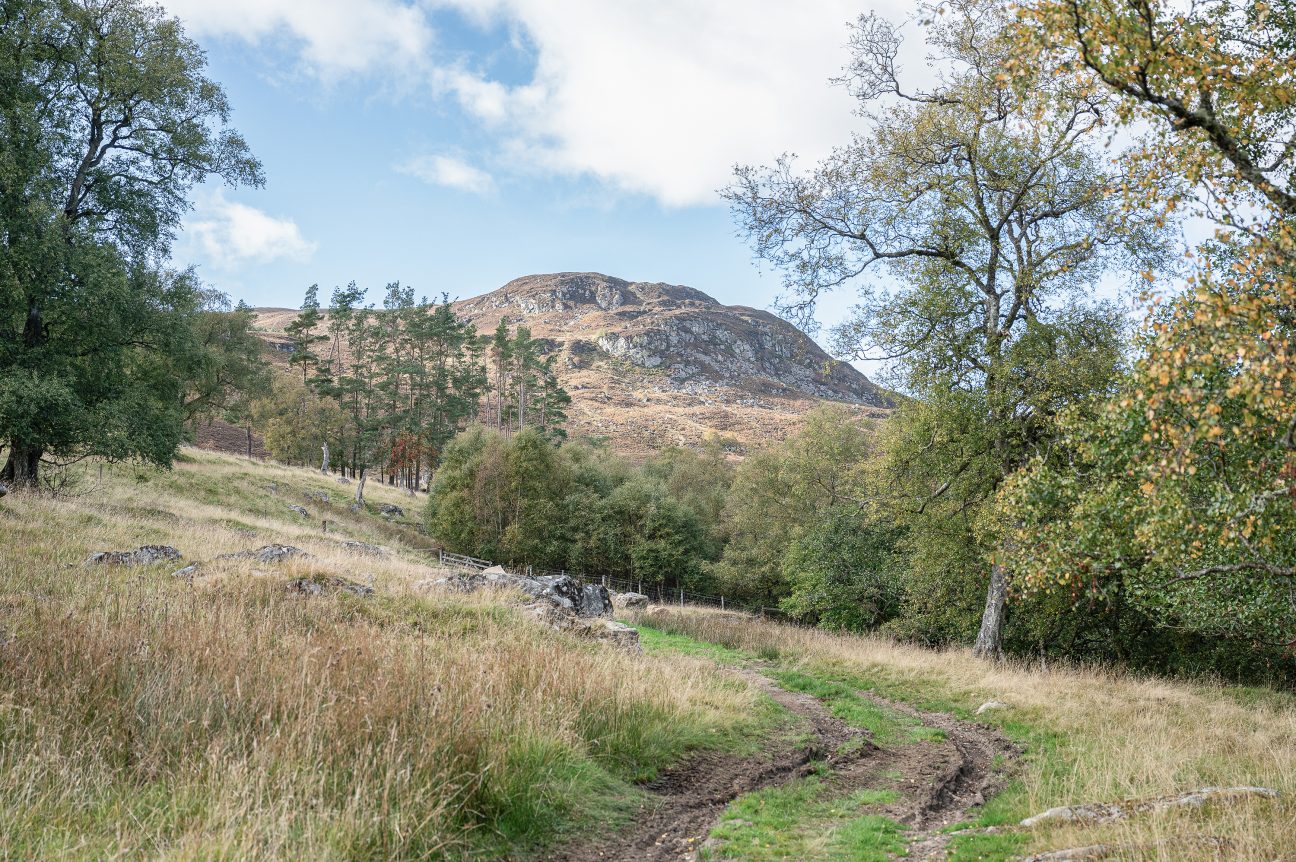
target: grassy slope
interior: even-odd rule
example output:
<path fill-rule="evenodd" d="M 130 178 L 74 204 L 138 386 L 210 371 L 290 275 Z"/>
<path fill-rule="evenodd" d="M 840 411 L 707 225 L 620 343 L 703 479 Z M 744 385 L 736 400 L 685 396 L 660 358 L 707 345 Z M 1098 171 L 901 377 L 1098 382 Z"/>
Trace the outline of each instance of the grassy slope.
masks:
<path fill-rule="evenodd" d="M 122 855 L 169 858 L 323 859 L 517 856 L 572 825 L 624 818 L 637 793 L 628 782 L 652 773 L 690 747 L 732 745 L 773 720 L 750 690 L 720 678 L 703 659 L 634 657 L 543 630 L 486 597 L 423 597 L 410 586 L 430 574 L 417 532 L 345 507 L 349 489 L 315 473 L 189 451 L 173 471 L 89 467 L 74 496 L 61 499 L 13 495 L 0 502 L 0 645 L 0 858 L 100 858 Z M 297 544 L 316 558 L 274 567 L 241 561 L 210 565 L 193 585 L 168 577 L 177 563 L 129 569 L 84 568 L 80 563 L 91 551 L 173 543 L 190 562 L 274 542 Z M 282 589 L 288 577 L 331 573 L 375 585 L 375 598 L 297 599 Z M 396 553 L 381 559 L 353 555 L 340 547 L 342 537 L 382 543 Z M 413 504 L 402 492 L 370 484 L 370 504 Z M 306 490 L 330 492 L 334 505 L 305 501 Z M 306 505 L 310 521 L 288 510 L 288 503 Z"/>
<path fill-rule="evenodd" d="M 190 451 L 174 471 L 90 467 L 75 496 L 64 499 L 12 495 L 0 502 L 0 816 L 0 858 L 100 858 L 117 855 L 170 858 L 291 859 L 524 856 L 542 840 L 583 823 L 616 823 L 637 799 L 631 781 L 654 772 L 692 746 L 750 746 L 777 720 L 756 694 L 716 673 L 716 664 L 774 660 L 784 685 L 813 693 L 851 721 L 876 721 L 854 687 L 965 716 L 990 697 L 1014 706 L 990 716 L 1031 746 L 1017 785 L 984 808 L 981 823 L 1010 823 L 1055 804 L 1154 795 L 1214 784 L 1263 784 L 1284 790 L 1283 800 L 1098 827 L 1063 827 L 958 839 L 956 859 L 1002 859 L 1025 844 L 1035 850 L 1105 841 L 1148 842 L 1190 833 L 1230 836 L 1229 859 L 1283 859 L 1296 826 L 1296 708 L 1291 697 L 1267 691 L 1175 683 L 1099 671 L 988 666 L 960 652 L 936 653 L 878 641 L 765 625 L 701 612 L 657 611 L 650 656 L 631 656 L 539 629 L 488 597 L 425 597 L 410 588 L 429 574 L 424 536 L 344 506 L 351 490 L 314 473 Z M 902 840 L 888 824 L 861 813 L 869 801 L 827 799 L 808 782 L 738 800 L 720 827 L 808 840 L 814 829 L 780 831 L 779 823 L 849 822 L 818 844 L 794 845 L 799 858 L 881 858 Z M 176 564 L 132 569 L 82 568 L 89 552 L 173 543 L 192 561 L 277 541 L 305 547 L 316 559 L 274 567 L 241 562 L 209 566 L 193 585 L 167 577 Z M 288 577 L 318 572 L 374 583 L 376 598 L 295 599 L 281 588 Z M 383 559 L 354 556 L 339 546 L 343 537 L 385 544 L 396 553 Z M 370 485 L 370 505 L 412 502 L 401 491 Z M 306 502 L 305 490 L 330 492 L 336 503 Z M 1183 852 L 1163 847 L 1146 858 L 1184 858 Z M 310 521 L 287 510 L 289 503 L 308 507 Z M 915 731 L 900 722 L 892 729 L 899 740 Z"/>
<path fill-rule="evenodd" d="M 1023 852 L 1106 843 L 1140 845 L 1146 849 L 1119 857 L 1155 859 L 1220 858 L 1210 846 L 1172 843 L 1191 836 L 1219 836 L 1228 840 L 1226 858 L 1245 860 L 1296 859 L 1290 837 L 1296 834 L 1296 699 L 1287 694 L 1228 686 L 1182 683 L 1093 669 L 1057 668 L 1045 671 L 1014 665 L 993 666 L 973 659 L 964 651 L 934 652 L 872 638 L 850 637 L 745 620 L 730 614 L 662 608 L 645 615 L 641 621 L 666 634 L 652 639 L 656 646 L 737 663 L 744 655 L 775 662 L 781 684 L 817 694 L 836 712 L 853 708 L 848 691 L 857 686 L 923 708 L 950 712 L 968 719 L 980 703 L 997 698 L 1012 706 L 977 718 L 995 722 L 1027 746 L 1021 777 L 983 808 L 976 826 L 1010 824 L 1056 805 L 1173 794 L 1206 786 L 1263 785 L 1283 791 L 1281 799 L 1137 818 L 1113 824 L 1045 826 L 993 835 L 965 835 L 954 840 L 953 860 L 1004 859 Z"/>

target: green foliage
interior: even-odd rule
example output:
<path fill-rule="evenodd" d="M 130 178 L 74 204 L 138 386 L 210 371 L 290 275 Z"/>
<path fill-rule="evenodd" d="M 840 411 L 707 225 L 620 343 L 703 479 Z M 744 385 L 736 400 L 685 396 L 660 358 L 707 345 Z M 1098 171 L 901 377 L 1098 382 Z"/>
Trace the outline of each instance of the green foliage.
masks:
<path fill-rule="evenodd" d="M 224 392 L 224 385 L 211 381 L 212 368 L 223 364 L 204 341 L 211 320 L 198 317 L 203 301 L 191 274 L 161 270 L 193 185 L 210 177 L 259 185 L 262 172 L 239 135 L 227 127 L 229 106 L 219 86 L 204 76 L 205 57 L 172 17 L 137 0 L 108 4 L 6 0 L 0 8 L 0 315 L 0 436 L 8 442 L 9 457 L 2 474 L 20 484 L 34 484 L 44 456 L 66 459 L 94 455 L 169 463 L 179 442 L 188 391 Z"/>
<path fill-rule="evenodd" d="M 751 456 L 738 466 L 722 516 L 728 542 L 715 572 L 729 595 L 747 596 L 773 605 L 789 593 L 789 571 L 784 556 L 803 552 L 814 543 L 794 548 L 808 533 L 819 529 L 824 521 L 847 509 L 862 510 L 868 502 L 864 473 L 872 439 L 870 429 L 845 406 L 824 406 L 808 416 L 803 430 L 780 445 Z M 805 590 L 815 591 L 811 574 Z M 806 606 L 806 611 L 820 612 L 824 608 Z"/>
<path fill-rule="evenodd" d="M 537 427 L 527 427 L 511 436 L 474 425 L 450 442 L 434 478 L 427 519 L 430 532 L 449 549 L 506 563 L 632 579 L 649 585 L 696 590 L 705 587 L 706 526 L 692 508 L 673 498 L 660 478 L 636 470 L 602 452 L 572 445 L 557 447 Z"/>

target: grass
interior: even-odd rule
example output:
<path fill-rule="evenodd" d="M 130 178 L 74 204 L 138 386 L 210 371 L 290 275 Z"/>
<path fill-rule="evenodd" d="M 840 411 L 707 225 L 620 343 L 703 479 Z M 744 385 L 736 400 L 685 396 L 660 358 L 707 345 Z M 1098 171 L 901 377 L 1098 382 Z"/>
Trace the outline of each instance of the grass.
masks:
<path fill-rule="evenodd" d="M 522 858 L 576 828 L 625 820 L 642 792 L 633 785 L 695 748 L 734 746 L 762 735 L 773 720 L 755 692 L 717 673 L 712 662 L 687 656 L 637 657 L 539 628 L 488 596 L 425 595 L 414 586 L 434 574 L 415 532 L 339 505 L 306 502 L 305 491 L 341 493 L 320 474 L 192 452 L 170 472 L 93 466 L 70 498 L 12 494 L 0 501 L 0 528 L 6 537 L 0 572 L 0 859 L 141 857 L 255 859 Z M 132 568 L 83 568 L 80 562 L 94 550 L 129 549 L 145 543 L 172 543 L 186 555 L 183 563 Z M 282 588 L 289 578 L 339 576 L 375 586 L 376 597 L 301 598 Z M 314 556 L 277 565 L 212 558 L 273 542 L 297 545 Z M 391 552 L 383 558 L 359 557 L 340 546 L 344 538 L 384 544 Z M 370 503 L 412 505 L 405 493 L 370 483 Z M 173 568 L 207 560 L 193 583 L 168 577 Z M 307 506 L 310 520 L 288 511 L 288 503 Z"/>
<path fill-rule="evenodd" d="M 1207 809 L 1182 816 L 1145 816 L 1103 825 L 1066 824 L 1045 826 L 1004 836 L 956 836 L 961 858 L 1009 858 L 1018 854 L 1100 843 L 1130 844 L 1151 848 L 1138 854 L 1147 858 L 1213 858 L 1211 848 L 1181 843 L 1195 837 L 1216 836 L 1229 841 L 1229 859 L 1272 860 L 1289 856 L 1288 836 L 1296 834 L 1296 709 L 1288 695 L 1216 684 L 1180 682 L 1100 668 L 1058 667 L 1045 671 L 1009 663 L 986 664 L 962 650 L 932 651 L 873 637 L 850 637 L 690 609 L 658 608 L 643 616 L 643 621 L 658 630 L 701 640 L 752 655 L 779 655 L 780 667 L 818 681 L 865 682 L 878 694 L 925 709 L 938 709 L 968 718 L 982 702 L 995 698 L 1012 706 L 976 718 L 999 724 L 1009 735 L 1026 743 L 1027 751 L 1018 780 L 979 811 L 978 825 L 1011 824 L 1055 805 L 1159 796 L 1207 786 L 1258 785 L 1280 789 L 1281 798 Z"/>
<path fill-rule="evenodd" d="M 897 795 L 889 791 L 863 790 L 845 797 L 835 796 L 821 776 L 813 775 L 790 783 L 743 795 L 728 806 L 712 833 L 702 858 L 713 859 L 741 859 L 750 862 L 813 859 L 829 862 L 883 862 L 904 851 L 903 829 L 898 823 L 881 815 L 865 813 L 867 807 L 894 801 Z"/>
<path fill-rule="evenodd" d="M 870 731 L 874 742 L 881 747 L 896 746 L 929 740 L 938 741 L 945 739 L 945 734 L 937 729 L 926 727 L 917 719 L 881 705 L 860 695 L 857 686 L 841 680 L 807 673 L 803 670 L 789 670 L 775 669 L 769 674 L 784 689 L 809 694 L 823 701 L 834 715 L 853 726 Z"/>

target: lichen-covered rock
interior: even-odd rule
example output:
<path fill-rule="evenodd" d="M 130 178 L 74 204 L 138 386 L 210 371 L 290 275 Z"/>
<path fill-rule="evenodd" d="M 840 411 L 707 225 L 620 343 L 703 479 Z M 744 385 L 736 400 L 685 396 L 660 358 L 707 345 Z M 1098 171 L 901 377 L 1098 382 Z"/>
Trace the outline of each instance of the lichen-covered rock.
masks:
<path fill-rule="evenodd" d="M 404 517 L 405 513 L 402 507 L 388 503 L 381 506 L 379 511 L 382 516 L 390 518 L 395 517 Z"/>
<path fill-rule="evenodd" d="M 309 518 L 310 514 L 308 510 L 301 506 L 295 505 L 288 505 L 287 508 L 300 516 L 304 518 Z"/>
<path fill-rule="evenodd" d="M 1232 802 L 1259 797 L 1272 798 L 1279 796 L 1279 791 L 1270 788 L 1249 786 L 1232 787 L 1208 787 L 1170 796 L 1112 802 L 1101 802 L 1052 808 L 1021 821 L 1020 826 L 1029 827 L 1052 821 L 1061 822 L 1077 821 L 1102 823 L 1120 820 L 1133 815 L 1153 813 L 1175 808 L 1188 807 L 1193 808 L 1200 807 L 1208 803 Z"/>
<path fill-rule="evenodd" d="M 629 611 L 645 610 L 649 604 L 649 600 L 648 596 L 635 592 L 627 592 L 614 594 L 612 600 L 614 608 Z"/>
<path fill-rule="evenodd" d="M 571 627 L 573 633 L 592 639 L 609 643 L 619 648 L 634 652 L 642 652 L 638 630 L 612 619 L 600 618 L 578 618 Z"/>
<path fill-rule="evenodd" d="M 360 541 L 349 540 L 342 542 L 343 548 L 353 553 L 369 556 L 380 557 L 385 557 L 389 555 L 389 551 L 381 546 Z"/>
<path fill-rule="evenodd" d="M 577 611 L 578 615 L 585 617 L 611 617 L 613 610 L 613 603 L 609 591 L 600 584 L 586 584 L 582 587 L 580 602 Z"/>
<path fill-rule="evenodd" d="M 298 547 L 281 544 L 270 544 L 257 549 L 222 554 L 215 558 L 219 560 L 236 559 L 252 559 L 262 563 L 278 563 L 293 557 L 310 558 L 308 554 Z"/>
<path fill-rule="evenodd" d="M 372 587 L 335 576 L 315 575 L 315 576 L 295 578 L 289 581 L 286 585 L 287 591 L 307 596 L 324 596 L 343 592 L 362 597 L 370 597 L 376 592 Z"/>
<path fill-rule="evenodd" d="M 181 559 L 182 555 L 176 548 L 164 545 L 145 545 L 133 551 L 107 551 L 94 553 L 84 561 L 84 565 L 121 565 L 125 566 L 148 565 L 156 563 Z"/>

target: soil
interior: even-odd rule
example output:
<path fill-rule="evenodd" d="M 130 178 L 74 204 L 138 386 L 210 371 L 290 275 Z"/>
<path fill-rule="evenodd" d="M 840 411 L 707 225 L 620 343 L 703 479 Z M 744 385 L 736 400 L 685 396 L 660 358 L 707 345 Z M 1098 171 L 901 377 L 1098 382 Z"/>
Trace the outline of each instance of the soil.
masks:
<path fill-rule="evenodd" d="M 748 756 L 709 752 L 696 755 L 644 786 L 650 796 L 628 826 L 588 842 L 564 847 L 548 858 L 550 862 L 607 862 L 611 860 L 645 860 L 651 862 L 693 860 L 727 804 L 740 795 L 807 776 L 818 762 L 825 765 L 834 790 L 844 795 L 860 788 L 892 789 L 900 799 L 877 810 L 911 828 L 909 860 L 942 859 L 949 836 L 936 830 L 962 819 L 1003 784 L 1005 767 L 1021 752 L 994 727 L 959 720 L 947 714 L 922 712 L 870 695 L 876 702 L 919 718 L 924 724 L 944 731 L 948 739 L 883 749 L 872 742 L 867 731 L 850 726 L 834 716 L 812 695 L 785 691 L 756 670 L 744 669 L 736 672 L 808 724 L 808 733 L 796 738 L 771 737 L 762 751 Z"/>

